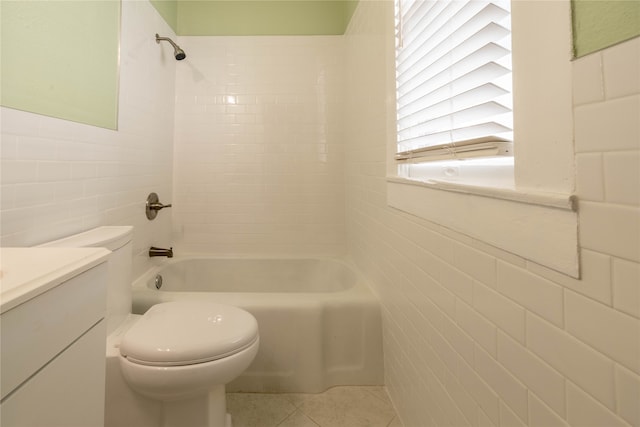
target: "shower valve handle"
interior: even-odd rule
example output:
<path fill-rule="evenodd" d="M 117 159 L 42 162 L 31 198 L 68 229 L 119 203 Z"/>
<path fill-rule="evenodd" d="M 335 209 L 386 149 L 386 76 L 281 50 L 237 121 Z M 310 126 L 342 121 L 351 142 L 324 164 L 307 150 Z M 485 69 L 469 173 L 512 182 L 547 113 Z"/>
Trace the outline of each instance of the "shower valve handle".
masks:
<path fill-rule="evenodd" d="M 157 216 L 157 212 L 164 208 L 168 208 L 172 206 L 171 204 L 163 204 L 159 202 L 158 194 L 154 193 L 150 193 L 146 201 L 146 209 L 145 207 L 146 216 L 149 220 L 153 220 Z"/>
<path fill-rule="evenodd" d="M 165 205 L 161 203 L 150 203 L 149 205 L 149 209 L 157 211 L 162 209 L 172 207 L 172 204 L 167 204 Z"/>

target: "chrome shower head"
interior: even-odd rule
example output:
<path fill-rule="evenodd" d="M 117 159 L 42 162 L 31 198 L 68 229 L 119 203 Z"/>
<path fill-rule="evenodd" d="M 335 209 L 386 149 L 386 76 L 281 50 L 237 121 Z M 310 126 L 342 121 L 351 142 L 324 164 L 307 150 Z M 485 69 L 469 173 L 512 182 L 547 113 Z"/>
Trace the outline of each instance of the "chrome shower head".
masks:
<path fill-rule="evenodd" d="M 174 55 L 176 60 L 182 60 L 186 58 L 186 55 L 184 51 L 176 44 L 169 38 L 165 37 L 160 37 L 157 33 L 156 35 L 156 43 L 160 44 L 160 41 L 167 41 L 171 44 L 174 49 Z"/>

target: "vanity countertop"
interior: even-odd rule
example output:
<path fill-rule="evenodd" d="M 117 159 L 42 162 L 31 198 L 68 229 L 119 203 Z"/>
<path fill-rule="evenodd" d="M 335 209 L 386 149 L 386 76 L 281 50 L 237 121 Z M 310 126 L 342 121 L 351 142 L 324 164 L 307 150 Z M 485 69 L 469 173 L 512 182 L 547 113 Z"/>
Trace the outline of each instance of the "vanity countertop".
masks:
<path fill-rule="evenodd" d="M 106 261 L 110 253 L 106 248 L 48 248 L 30 247 L 28 248 L 0 248 L 0 313 L 3 313 L 59 285 L 69 279 Z"/>

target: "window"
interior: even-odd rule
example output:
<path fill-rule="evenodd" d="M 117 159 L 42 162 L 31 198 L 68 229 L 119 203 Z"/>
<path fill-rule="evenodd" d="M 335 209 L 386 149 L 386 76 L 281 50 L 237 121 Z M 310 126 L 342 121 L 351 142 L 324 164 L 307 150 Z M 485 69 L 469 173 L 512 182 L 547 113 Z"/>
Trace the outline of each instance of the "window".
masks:
<path fill-rule="evenodd" d="M 397 149 L 398 175 L 407 177 L 420 176 L 424 167 L 421 163 L 441 160 L 504 156 L 512 156 L 513 125 L 512 108 L 510 1 L 500 0 L 396 0 L 396 41 Z M 513 163 L 510 157 L 506 163 Z"/>
<path fill-rule="evenodd" d="M 404 88 L 401 73 L 408 79 L 428 74 L 426 66 L 434 60 L 422 59 L 430 50 L 420 54 L 418 49 L 429 45 L 431 36 L 441 29 L 445 32 L 429 46 L 437 46 L 451 39 L 453 48 L 463 43 L 456 32 L 466 24 L 454 25 L 458 17 L 466 16 L 470 26 L 484 14 L 484 9 L 508 11 L 508 16 L 492 19 L 469 35 L 474 36 L 486 27 L 512 29 L 510 36 L 513 46 L 511 53 L 487 62 L 511 69 L 509 63 L 513 59 L 513 126 L 504 120 L 503 112 L 476 124 L 493 123 L 500 125 L 484 136 L 455 131 L 466 127 L 477 129 L 483 126 L 464 125 L 462 118 L 473 106 L 449 113 L 424 115 L 425 125 L 413 123 L 415 135 L 410 135 L 405 145 L 399 145 L 395 130 L 390 131 L 388 152 L 387 203 L 393 208 L 403 211 L 573 277 L 579 277 L 576 203 L 573 195 L 573 143 L 571 37 L 571 0 L 543 1 L 396 0 L 396 43 L 413 62 L 401 57 L 393 61 L 393 47 L 389 49 L 389 72 L 395 64 L 397 71 L 397 108 L 402 110 L 405 99 L 419 99 L 416 94 L 400 99 L 403 95 L 420 89 L 421 82 Z M 399 113 L 388 121 L 406 117 L 417 120 L 419 113 L 439 103 L 457 105 L 455 97 L 465 92 L 451 84 L 445 90 L 449 97 L 419 106 L 415 104 L 409 114 Z M 517 145 L 515 157 L 473 157 L 499 155 L 502 147 L 508 147 L 512 139 L 502 126 L 512 128 Z M 510 95 L 505 94 L 482 102 L 511 107 Z M 506 74 L 488 82 L 506 89 L 510 83 Z M 486 43 L 506 48 L 511 43 L 503 37 Z M 496 154 L 486 151 L 488 143 L 495 143 Z M 442 75 L 455 76 L 456 70 L 443 70 Z M 395 159 L 404 149 L 408 159 Z M 390 21 L 388 30 L 391 43 L 393 25 Z M 436 19 L 428 25 L 425 20 L 429 15 Z M 449 139 L 435 141 L 431 134 Z M 451 126 L 443 130 L 434 126 L 444 124 Z M 411 47 L 412 37 L 419 42 Z M 461 160 L 433 161 L 441 159 L 465 159 Z M 459 60 L 448 60 L 454 66 Z M 544 21 L 544 32 L 539 28 Z"/>

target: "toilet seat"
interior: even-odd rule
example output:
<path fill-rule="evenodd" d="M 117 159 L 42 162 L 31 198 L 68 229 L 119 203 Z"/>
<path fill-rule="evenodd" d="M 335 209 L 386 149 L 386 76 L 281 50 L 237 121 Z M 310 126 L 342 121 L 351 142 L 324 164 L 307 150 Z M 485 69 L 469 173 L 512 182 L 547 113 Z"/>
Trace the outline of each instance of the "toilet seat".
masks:
<path fill-rule="evenodd" d="M 258 327 L 256 319 L 249 313 L 236 307 L 210 303 L 190 301 L 174 301 L 155 305 L 150 309 L 124 334 L 120 346 L 120 354 L 130 362 L 141 365 L 166 367 L 192 365 L 224 358 L 240 352 L 253 345 L 258 339 Z"/>

